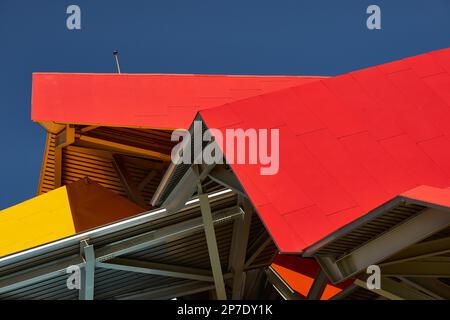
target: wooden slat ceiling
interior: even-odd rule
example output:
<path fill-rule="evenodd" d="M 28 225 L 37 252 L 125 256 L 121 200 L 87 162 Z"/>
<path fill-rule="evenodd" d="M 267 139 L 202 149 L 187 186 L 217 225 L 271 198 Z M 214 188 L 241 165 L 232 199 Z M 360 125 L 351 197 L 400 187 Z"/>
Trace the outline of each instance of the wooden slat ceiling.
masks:
<path fill-rule="evenodd" d="M 169 155 L 174 143 L 170 141 L 171 132 L 166 130 L 137 129 L 131 128 L 77 126 L 74 129 L 76 137 L 74 142 L 62 147 L 56 147 L 56 134 L 47 133 L 47 138 L 38 190 L 38 194 L 43 194 L 58 187 L 78 180 L 87 177 L 99 183 L 103 186 L 119 194 L 130 198 L 130 193 L 126 184 L 134 186 L 134 190 L 149 206 L 150 200 L 170 162 L 148 157 L 144 155 L 140 155 L 110 147 L 107 143 L 103 145 L 95 145 L 79 140 L 80 136 L 96 138 L 109 142 L 118 143 L 127 147 L 134 147 Z M 114 164 L 119 158 L 125 170 L 129 181 L 124 183 L 123 178 Z"/>

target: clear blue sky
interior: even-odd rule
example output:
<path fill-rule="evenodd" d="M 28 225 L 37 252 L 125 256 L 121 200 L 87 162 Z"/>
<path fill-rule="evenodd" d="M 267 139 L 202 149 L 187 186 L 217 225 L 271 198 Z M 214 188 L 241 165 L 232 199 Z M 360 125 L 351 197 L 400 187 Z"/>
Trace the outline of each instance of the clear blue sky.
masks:
<path fill-rule="evenodd" d="M 344 0 L 277 0 L 131 0 L 125 1 L 103 0 L 41 0 L 37 1 L 0 0 L 0 105 L 1 115 L 0 138 L 1 147 L 0 168 L 0 209 L 35 196 L 45 140 L 45 131 L 30 120 L 31 72 L 115 72 L 112 51 L 117 48 L 120 52 L 122 72 L 135 73 L 200 73 L 247 74 L 334 75 L 400 58 L 450 46 L 450 0 L 392 0 L 386 1 Z M 366 27 L 366 7 L 371 4 L 380 5 L 382 14 L 382 30 L 369 31 Z M 81 7 L 82 31 L 69 31 L 66 27 L 66 7 L 74 3 Z"/>

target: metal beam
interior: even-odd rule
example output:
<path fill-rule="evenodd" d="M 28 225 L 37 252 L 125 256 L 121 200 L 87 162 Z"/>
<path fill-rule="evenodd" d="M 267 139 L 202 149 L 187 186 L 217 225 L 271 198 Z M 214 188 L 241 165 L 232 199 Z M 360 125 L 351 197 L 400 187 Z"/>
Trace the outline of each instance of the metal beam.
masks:
<path fill-rule="evenodd" d="M 66 274 L 67 266 L 77 266 L 81 268 L 85 265 L 85 261 L 78 255 L 72 256 L 47 263 L 41 265 L 24 271 L 15 273 L 11 276 L 2 277 L 0 280 L 0 294 L 6 292 L 11 291 L 42 281 L 61 275 Z"/>
<path fill-rule="evenodd" d="M 265 272 L 266 272 L 267 279 L 273 286 L 276 290 L 282 297 L 285 300 L 302 300 L 302 297 L 301 297 L 294 291 L 289 286 L 278 274 L 272 267 L 268 267 Z"/>
<path fill-rule="evenodd" d="M 142 191 L 155 176 L 156 175 L 156 171 L 155 170 L 151 170 L 144 178 L 139 184 L 137 187 L 138 191 Z"/>
<path fill-rule="evenodd" d="M 96 267 L 131 272 L 141 273 L 164 276 L 179 278 L 202 281 L 214 281 L 211 271 L 202 269 L 185 267 L 144 261 L 140 261 L 129 259 L 117 258 L 108 263 L 102 262 L 98 262 Z"/>
<path fill-rule="evenodd" d="M 97 261 L 101 262 L 112 259 L 121 255 L 140 250 L 150 246 L 166 242 L 170 240 L 180 239 L 194 233 L 201 232 L 203 229 L 203 224 L 202 217 L 199 217 L 148 232 L 120 241 L 108 244 L 96 250 L 96 257 Z M 242 210 L 238 206 L 217 211 L 214 215 L 213 223 L 219 223 L 234 218 L 243 214 Z"/>
<path fill-rule="evenodd" d="M 87 126 L 86 126 L 80 129 L 81 134 L 82 133 L 86 133 L 90 131 L 94 130 L 100 127 L 101 126 L 95 125 L 89 125 Z"/>
<path fill-rule="evenodd" d="M 175 285 L 168 287 L 156 288 L 131 294 L 122 295 L 117 297 L 118 300 L 152 300 L 157 299 L 162 300 L 175 298 L 206 291 L 214 289 L 214 284 L 210 282 L 200 282 L 192 282 Z"/>
<path fill-rule="evenodd" d="M 322 269 L 319 269 L 319 270 L 309 291 L 307 297 L 308 300 L 318 300 L 320 299 L 327 284 L 328 279 Z"/>
<path fill-rule="evenodd" d="M 96 262 L 102 262 L 114 258 L 123 254 L 129 253 L 155 244 L 159 244 L 172 239 L 178 239 L 203 230 L 202 218 L 200 217 L 177 224 L 146 233 L 106 245 L 96 250 Z M 43 264 L 25 271 L 16 273 L 11 276 L 3 277 L 0 281 L 0 293 L 11 291 L 37 282 L 46 280 L 59 275 L 66 274 L 67 267 L 72 266 L 84 267 L 85 262 L 79 255 L 75 255 L 52 262 Z M 219 223 L 234 218 L 243 214 L 242 210 L 237 207 L 222 210 L 215 213 L 213 223 Z"/>
<path fill-rule="evenodd" d="M 311 245 L 303 250 L 302 257 L 313 257 L 315 253 L 329 244 L 342 237 L 350 233 L 354 230 L 379 217 L 398 206 L 405 203 L 405 198 L 398 196 L 393 199 L 385 203 L 364 215 L 339 229 L 329 234 L 320 240 Z"/>
<path fill-rule="evenodd" d="M 64 130 L 65 126 L 64 124 L 59 124 L 52 121 L 40 121 L 38 122 L 48 133 L 57 134 L 63 130 Z"/>
<path fill-rule="evenodd" d="M 359 286 L 367 290 L 372 291 L 388 299 L 393 300 L 431 300 L 431 297 L 419 291 L 414 288 L 409 286 L 402 282 L 398 282 L 392 279 L 385 277 L 381 277 L 381 288 L 379 289 L 369 290 L 365 281 L 361 279 L 356 279 L 354 284 Z"/>
<path fill-rule="evenodd" d="M 210 171 L 208 175 L 209 178 L 219 184 L 227 188 L 231 189 L 242 196 L 247 198 L 248 197 L 240 183 L 235 176 L 234 173 L 224 168 L 224 166 L 216 165 L 213 170 Z"/>
<path fill-rule="evenodd" d="M 82 240 L 80 244 L 81 248 L 81 253 L 84 258 L 85 262 L 85 266 L 81 270 L 81 284 L 79 292 L 79 300 L 94 300 L 94 288 L 95 266 L 96 263 L 95 258 L 94 246 L 88 244 L 87 240 Z"/>
<path fill-rule="evenodd" d="M 168 211 L 173 212 L 179 211 L 185 204 L 193 195 L 197 190 L 197 183 L 199 180 L 202 181 L 206 178 L 209 172 L 213 169 L 215 165 L 209 165 L 201 166 L 202 169 L 200 173 L 198 172 L 199 166 L 195 165 L 191 165 L 181 179 L 167 197 L 164 201 L 161 206 L 166 208 Z M 155 204 L 156 200 L 151 203 Z"/>
<path fill-rule="evenodd" d="M 265 230 L 255 241 L 249 251 L 252 252 L 251 256 L 249 257 L 245 263 L 245 264 L 244 268 L 248 268 L 253 262 L 261 253 L 272 241 L 272 240 Z"/>
<path fill-rule="evenodd" d="M 450 287 L 445 284 L 439 280 L 434 278 L 401 278 L 404 282 L 428 294 L 436 299 L 441 300 L 450 300 Z"/>
<path fill-rule="evenodd" d="M 197 188 L 197 183 L 198 177 L 194 170 L 192 166 L 191 166 L 176 185 L 174 189 L 170 193 L 162 204 L 161 206 L 166 208 L 169 212 L 175 212 L 181 209 L 185 204 L 194 194 Z"/>
<path fill-rule="evenodd" d="M 450 262 L 430 261 L 409 261 L 407 262 L 399 263 L 386 266 L 380 266 L 381 270 L 381 274 L 384 276 L 392 276 L 415 277 L 441 277 L 450 278 Z"/>
<path fill-rule="evenodd" d="M 199 195 L 199 199 L 201 210 L 204 227 L 206 238 L 210 261 L 218 300 L 225 300 L 227 299 L 221 265 L 219 253 L 214 229 L 214 225 L 208 195 L 203 193 Z"/>
<path fill-rule="evenodd" d="M 71 125 L 66 125 L 64 130 L 63 130 L 55 136 L 55 150 L 54 181 L 54 187 L 59 188 L 62 184 L 62 168 L 63 148 L 69 146 L 74 143 L 75 139 L 75 128 Z"/>
<path fill-rule="evenodd" d="M 438 255 L 442 255 L 450 253 L 450 237 L 446 238 L 424 242 L 416 244 L 404 250 L 384 261 L 381 265 L 385 266 L 402 262 L 405 262 Z"/>
<path fill-rule="evenodd" d="M 75 128 L 71 125 L 67 125 L 64 130 L 59 133 L 55 136 L 55 147 L 56 149 L 65 147 L 75 142 Z"/>
<path fill-rule="evenodd" d="M 232 300 L 242 299 L 245 280 L 244 270 L 247 246 L 248 242 L 253 212 L 253 208 L 249 201 L 245 200 L 243 201 L 244 211 L 244 215 L 235 219 L 233 228 L 232 241 L 230 250 L 229 265 L 229 270 L 233 272 L 232 295 Z"/>
<path fill-rule="evenodd" d="M 400 251 L 420 241 L 450 225 L 450 215 L 446 212 L 434 209 L 426 209 L 426 210 L 384 233 L 377 238 L 354 250 L 348 254 L 336 260 L 335 257 L 315 255 L 316 259 L 327 274 L 329 279 L 334 283 L 341 282 L 349 277 L 358 273 L 370 265 L 378 263 Z"/>
<path fill-rule="evenodd" d="M 54 176 L 54 187 L 55 189 L 60 187 L 62 184 L 62 148 L 55 148 L 55 153 Z"/>
<path fill-rule="evenodd" d="M 156 245 L 164 242 L 181 238 L 203 230 L 202 217 L 197 218 L 132 237 L 106 245 L 101 248 L 96 250 L 96 262 L 102 262 L 130 252 L 144 248 L 151 245 Z M 38 266 L 29 268 L 23 271 L 18 271 L 9 276 L 4 276 L 0 278 L 0 293 L 8 292 L 49 279 L 57 276 L 66 274 L 67 267 L 72 266 L 84 267 L 85 262 L 79 254 L 67 257 L 59 258 L 54 261 L 42 264 Z M 238 206 L 218 211 L 214 213 L 214 223 L 222 223 L 240 216 L 244 213 Z M 167 212 L 160 209 L 153 211 L 159 214 L 143 215 L 144 219 L 134 218 L 128 223 L 120 223 L 120 228 L 131 227 L 143 222 L 149 222 L 167 215 Z M 40 250 L 42 254 L 46 254 L 51 250 L 58 250 L 63 248 L 69 244 L 74 245 L 79 244 L 80 234 L 72 239 L 68 239 L 68 241 L 59 241 L 47 248 L 49 249 Z M 15 257 L 8 259 L 8 263 L 18 263 L 27 259 L 36 259 L 35 253 L 30 251 Z M 103 227 L 98 230 L 91 233 L 91 236 L 98 236 L 117 231 L 118 226 L 112 224 L 111 228 Z M 200 206 L 196 202 L 195 207 Z"/>
<path fill-rule="evenodd" d="M 108 140 L 96 138 L 88 136 L 82 135 L 76 135 L 79 141 L 87 143 L 88 145 L 92 145 L 105 148 L 121 153 L 140 156 L 159 160 L 166 161 L 171 161 L 171 156 L 167 154 L 146 149 L 132 146 L 114 142 Z"/>
<path fill-rule="evenodd" d="M 144 199 L 141 194 L 139 189 L 135 184 L 131 176 L 126 167 L 123 159 L 120 155 L 114 154 L 113 157 L 113 165 L 123 185 L 129 199 L 136 203 L 144 208 L 148 208 L 149 206 Z"/>

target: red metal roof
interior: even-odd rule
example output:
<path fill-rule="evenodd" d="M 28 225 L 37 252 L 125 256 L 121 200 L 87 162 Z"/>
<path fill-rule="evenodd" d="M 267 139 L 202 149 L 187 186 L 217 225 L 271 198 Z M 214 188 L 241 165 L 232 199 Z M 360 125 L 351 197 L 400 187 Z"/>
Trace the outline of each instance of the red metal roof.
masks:
<path fill-rule="evenodd" d="M 257 96 L 199 112 L 209 128 L 280 128 L 280 168 L 278 174 L 271 176 L 260 175 L 260 165 L 232 164 L 232 168 L 252 201 L 281 252 L 300 252 L 305 248 L 337 229 L 372 210 L 397 195 L 421 185 L 443 188 L 450 188 L 450 48 L 437 51 L 275 92 Z"/>
<path fill-rule="evenodd" d="M 187 128 L 199 109 L 209 128 L 280 128 L 280 171 L 275 176 L 261 176 L 259 165 L 232 165 L 233 169 L 258 211 L 281 252 L 299 252 L 328 234 L 368 212 L 397 195 L 421 185 L 449 188 L 450 181 L 450 49 L 445 49 L 326 79 L 307 77 L 215 76 L 189 75 L 67 74 L 33 74 L 32 118 L 36 121 L 160 128 Z"/>
<path fill-rule="evenodd" d="M 220 105 L 236 100 L 317 80 L 323 77 L 283 76 L 238 76 L 216 75 L 136 74 L 72 74 L 50 73 L 33 73 L 32 100 L 32 117 L 33 121 L 65 123 L 174 129 L 179 128 L 188 128 L 198 111 L 202 109 Z"/>
<path fill-rule="evenodd" d="M 450 208 L 450 188 L 442 189 L 444 188 L 436 188 L 428 186 L 420 186 L 408 191 L 401 194 L 401 196 L 406 198 L 423 202 L 425 204 L 438 206 L 446 208 Z"/>

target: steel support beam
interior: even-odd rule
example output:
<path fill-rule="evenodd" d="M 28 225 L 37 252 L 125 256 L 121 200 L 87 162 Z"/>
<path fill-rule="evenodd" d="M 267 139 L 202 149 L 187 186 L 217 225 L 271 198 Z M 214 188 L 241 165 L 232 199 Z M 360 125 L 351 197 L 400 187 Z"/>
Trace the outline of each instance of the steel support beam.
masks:
<path fill-rule="evenodd" d="M 133 251 L 142 249 L 149 246 L 159 244 L 168 241 L 185 237 L 203 230 L 203 225 L 202 218 L 200 217 L 180 223 L 149 232 L 106 245 L 100 248 L 95 251 L 95 260 L 98 262 L 103 262 Z M 56 276 L 66 274 L 67 267 L 72 266 L 84 267 L 86 262 L 80 255 L 77 255 L 59 259 L 57 261 L 46 263 L 22 272 L 18 272 L 11 276 L 7 276 L 0 279 L 0 293 L 11 291 L 19 288 L 52 278 Z M 216 223 L 227 221 L 243 214 L 242 210 L 238 207 L 221 210 L 215 213 L 213 222 Z"/>
<path fill-rule="evenodd" d="M 435 277 L 450 278 L 450 262 L 432 261 L 409 261 L 407 262 L 399 263 L 386 266 L 381 266 L 381 274 L 384 276 L 391 276 L 414 277 Z"/>
<path fill-rule="evenodd" d="M 216 165 L 213 170 L 209 171 L 208 177 L 212 180 L 221 185 L 232 190 L 242 196 L 246 198 L 248 197 L 240 183 L 236 178 L 232 171 L 226 170 L 224 166 Z"/>
<path fill-rule="evenodd" d="M 85 266 L 81 270 L 81 284 L 79 292 L 79 300 L 94 300 L 94 288 L 95 266 L 96 264 L 94 248 L 93 246 L 88 244 L 87 240 L 83 240 L 81 243 L 81 253 L 85 261 Z"/>
<path fill-rule="evenodd" d="M 95 125 L 89 125 L 87 126 L 86 126 L 80 129 L 81 134 L 82 133 L 86 133 L 90 131 L 94 130 L 100 127 L 101 126 Z"/>
<path fill-rule="evenodd" d="M 211 265 L 216 291 L 218 301 L 219 300 L 226 300 L 227 298 L 225 289 L 225 285 L 223 276 L 218 248 L 214 229 L 214 225 L 208 195 L 203 193 L 199 195 L 199 199 L 203 221 L 207 244 Z"/>
<path fill-rule="evenodd" d="M 56 149 L 65 147 L 75 142 L 75 128 L 71 125 L 67 125 L 64 130 L 59 133 L 55 136 L 55 147 Z"/>
<path fill-rule="evenodd" d="M 381 264 L 382 266 L 415 260 L 428 257 L 440 255 L 444 255 L 450 252 L 450 237 L 446 238 L 424 242 L 416 244 L 396 254 L 385 261 Z"/>
<path fill-rule="evenodd" d="M 285 300 L 300 300 L 302 299 L 296 292 L 292 290 L 289 286 L 278 274 L 272 267 L 268 267 L 265 272 L 266 272 L 267 279 L 273 286 L 276 290 L 282 297 Z"/>
<path fill-rule="evenodd" d="M 348 254 L 338 259 L 328 256 L 315 256 L 317 260 L 326 273 L 328 277 L 334 284 L 342 281 L 353 275 L 357 274 L 370 265 L 378 263 L 406 248 L 420 241 L 450 225 L 450 215 L 446 212 L 434 209 L 427 209 L 412 218 L 382 234 L 377 238 L 354 250 Z"/>
<path fill-rule="evenodd" d="M 183 176 L 179 182 L 170 193 L 164 201 L 161 206 L 166 208 L 169 212 L 175 212 L 179 210 L 184 207 L 186 202 L 192 197 L 197 190 L 197 183 L 199 180 L 202 181 L 206 178 L 209 172 L 213 169 L 215 165 L 207 165 L 201 166 L 202 171 L 199 174 L 198 170 L 199 166 L 197 165 L 192 165 Z M 153 205 L 155 205 L 155 201 L 152 201 Z"/>
<path fill-rule="evenodd" d="M 146 149 L 118 143 L 111 141 L 103 139 L 82 135 L 77 135 L 77 140 L 83 142 L 88 145 L 103 148 L 114 151 L 120 153 L 150 158 L 165 161 L 171 161 L 171 156 L 167 154 Z"/>
<path fill-rule="evenodd" d="M 139 184 L 137 187 L 138 191 L 142 191 L 149 183 L 155 176 L 157 172 L 156 170 L 151 170 L 144 178 Z"/>
<path fill-rule="evenodd" d="M 108 263 L 102 262 L 98 262 L 96 267 L 131 272 L 142 273 L 156 275 L 202 281 L 208 281 L 213 282 L 214 280 L 211 271 L 207 270 L 172 265 L 143 261 L 129 259 L 117 258 Z"/>
<path fill-rule="evenodd" d="M 370 290 L 388 299 L 393 300 L 431 300 L 431 297 L 419 291 L 414 288 L 409 286 L 402 282 L 398 282 L 392 279 L 385 277 L 381 277 L 381 288 L 379 289 Z M 369 290 L 367 287 L 366 281 L 360 279 L 356 279 L 354 284 L 359 286 L 367 290 Z"/>
<path fill-rule="evenodd" d="M 2 277 L 0 280 L 0 294 L 6 292 L 15 290 L 38 282 L 47 280 L 57 276 L 66 274 L 67 267 L 72 266 L 84 267 L 85 262 L 79 255 L 75 255 L 69 257 L 47 263 L 41 265 L 15 274 L 11 276 Z"/>
<path fill-rule="evenodd" d="M 56 134 L 60 133 L 63 129 L 64 131 L 65 125 L 63 124 L 58 124 L 52 121 L 39 121 L 38 123 L 49 133 Z"/>
<path fill-rule="evenodd" d="M 404 282 L 428 294 L 436 299 L 441 300 L 450 300 L 450 287 L 445 284 L 439 280 L 434 278 L 401 278 Z"/>
<path fill-rule="evenodd" d="M 142 196 L 139 189 L 135 184 L 130 174 L 125 166 L 124 162 L 122 157 L 114 153 L 113 158 L 113 165 L 123 185 L 129 199 L 136 203 L 144 208 L 148 208 L 149 206 Z"/>
<path fill-rule="evenodd" d="M 321 297 L 325 289 L 328 280 L 325 273 L 320 268 L 309 291 L 307 297 L 308 300 L 320 300 Z"/>
<path fill-rule="evenodd" d="M 54 187 L 55 189 L 61 187 L 62 183 L 62 148 L 55 148 L 54 154 L 55 152 L 55 156 L 54 163 L 55 161 L 54 168 L 54 181 L 53 179 Z"/>
<path fill-rule="evenodd" d="M 244 211 L 244 215 L 235 219 L 233 229 L 232 241 L 229 260 L 229 270 L 233 273 L 232 292 L 232 299 L 242 299 L 245 282 L 245 277 L 244 270 L 247 246 L 248 242 L 253 212 L 253 208 L 250 202 L 244 199 L 243 203 Z"/>
<path fill-rule="evenodd" d="M 191 234 L 197 233 L 202 231 L 204 226 L 203 224 L 202 217 L 192 219 L 159 229 L 141 234 L 124 240 L 108 244 L 96 250 L 96 260 L 100 262 L 112 259 L 119 256 L 146 248 L 150 246 L 166 242 L 170 240 L 180 239 Z M 242 210 L 238 207 L 234 207 L 221 210 L 215 213 L 214 216 L 213 223 L 219 223 L 234 218 L 243 214 Z"/>
<path fill-rule="evenodd" d="M 268 234 L 264 231 L 253 244 L 249 251 L 252 252 L 251 256 L 249 257 L 245 263 L 245 267 L 243 268 L 248 268 L 267 246 L 268 245 L 272 242 L 272 240 Z"/>
<path fill-rule="evenodd" d="M 173 190 L 167 197 L 161 206 L 165 208 L 171 212 L 175 212 L 181 209 L 185 204 L 194 194 L 197 188 L 197 183 L 198 177 L 194 170 L 192 166 L 191 166 L 181 179 L 179 183 L 177 183 Z"/>

